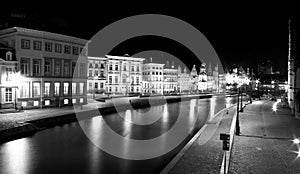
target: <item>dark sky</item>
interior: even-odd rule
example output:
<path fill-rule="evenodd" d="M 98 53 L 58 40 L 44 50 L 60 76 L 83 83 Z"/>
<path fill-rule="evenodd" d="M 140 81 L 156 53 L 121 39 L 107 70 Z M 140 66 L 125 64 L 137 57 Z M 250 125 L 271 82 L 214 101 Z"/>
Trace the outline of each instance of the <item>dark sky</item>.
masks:
<path fill-rule="evenodd" d="M 111 23 L 129 16 L 140 14 L 163 14 L 175 17 L 185 21 L 194 26 L 207 37 L 219 56 L 223 64 L 228 68 L 234 64 L 256 69 L 257 62 L 264 60 L 272 60 L 276 69 L 280 70 L 286 76 L 288 47 L 288 37 L 287 22 L 290 17 L 296 20 L 295 12 L 285 12 L 293 7 L 292 5 L 284 6 L 279 5 L 275 7 L 267 4 L 262 6 L 258 5 L 240 4 L 240 7 L 234 7 L 237 4 L 225 6 L 208 5 L 199 3 L 190 5 L 182 4 L 172 5 L 174 4 L 154 4 L 154 2 L 148 5 L 146 0 L 145 3 L 137 4 L 133 5 L 129 4 L 120 4 L 108 5 L 99 3 L 95 4 L 81 4 L 73 6 L 65 5 L 49 4 L 39 7 L 27 6 L 3 8 L 0 13 L 0 25 L 8 21 L 12 26 L 14 22 L 20 25 L 20 20 L 10 16 L 14 13 L 26 14 L 26 18 L 21 20 L 23 26 L 30 28 L 45 30 L 76 36 L 89 39 L 101 29 Z M 150 37 L 141 37 L 131 39 L 123 43 L 113 50 L 110 54 L 119 55 L 124 55 L 126 52 L 130 55 L 147 50 L 155 49 L 168 52 L 178 57 L 191 57 L 195 56 L 189 50 L 178 43 L 164 38 Z M 181 60 L 189 66 L 195 63 L 195 59 L 191 59 L 187 60 Z M 166 43 L 171 43 L 172 47 L 165 47 Z"/>

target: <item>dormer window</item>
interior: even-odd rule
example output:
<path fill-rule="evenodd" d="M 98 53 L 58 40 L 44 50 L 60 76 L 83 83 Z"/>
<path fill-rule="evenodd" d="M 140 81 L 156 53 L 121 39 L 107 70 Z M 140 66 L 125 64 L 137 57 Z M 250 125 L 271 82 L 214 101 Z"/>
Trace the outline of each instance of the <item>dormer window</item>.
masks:
<path fill-rule="evenodd" d="M 6 54 L 6 60 L 8 61 L 12 61 L 12 52 L 8 51 Z"/>

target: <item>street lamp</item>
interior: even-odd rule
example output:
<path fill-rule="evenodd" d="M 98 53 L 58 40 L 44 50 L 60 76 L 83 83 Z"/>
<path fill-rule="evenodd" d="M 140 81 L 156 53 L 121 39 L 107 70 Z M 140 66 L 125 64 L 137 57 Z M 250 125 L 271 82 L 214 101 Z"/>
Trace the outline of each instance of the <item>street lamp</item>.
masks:
<path fill-rule="evenodd" d="M 239 118 L 239 95 L 240 91 L 239 90 L 239 85 L 237 89 L 238 90 L 237 97 L 237 111 L 236 124 L 235 129 L 236 127 L 235 133 L 236 135 L 240 135 L 240 131 Z"/>

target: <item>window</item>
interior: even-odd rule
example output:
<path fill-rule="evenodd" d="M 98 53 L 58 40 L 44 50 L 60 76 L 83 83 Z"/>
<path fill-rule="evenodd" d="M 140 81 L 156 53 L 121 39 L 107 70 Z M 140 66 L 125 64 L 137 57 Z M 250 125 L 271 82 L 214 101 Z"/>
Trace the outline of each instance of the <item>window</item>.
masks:
<path fill-rule="evenodd" d="M 113 83 L 112 82 L 112 76 L 109 76 L 109 84 Z"/>
<path fill-rule="evenodd" d="M 36 50 L 41 50 L 42 46 L 42 42 L 40 41 L 34 41 L 33 44 L 33 49 Z"/>
<path fill-rule="evenodd" d="M 72 74 L 73 75 L 74 75 L 76 66 L 76 62 L 72 62 L 72 72 L 71 70 Z"/>
<path fill-rule="evenodd" d="M 41 96 L 40 95 L 40 82 L 33 82 L 33 97 Z"/>
<path fill-rule="evenodd" d="M 46 42 L 45 43 L 45 51 L 50 52 L 52 52 L 52 43 Z"/>
<path fill-rule="evenodd" d="M 78 51 L 79 51 L 78 47 L 73 47 L 75 46 L 72 47 L 73 51 L 72 49 L 73 55 L 78 55 L 79 54 Z"/>
<path fill-rule="evenodd" d="M 6 60 L 8 61 L 12 61 L 12 52 L 8 51 L 7 53 L 6 51 Z"/>
<path fill-rule="evenodd" d="M 134 66 L 131 66 L 131 71 L 134 71 Z"/>
<path fill-rule="evenodd" d="M 100 68 L 103 69 L 105 68 L 104 64 L 102 63 L 101 62 Z"/>
<path fill-rule="evenodd" d="M 96 81 L 94 85 L 96 90 L 97 88 L 98 90 L 98 83 Z"/>
<path fill-rule="evenodd" d="M 20 97 L 23 98 L 29 98 L 29 82 L 24 82 L 21 84 L 20 91 Z"/>
<path fill-rule="evenodd" d="M 54 71 L 54 75 L 56 76 L 60 76 L 61 74 L 61 61 L 60 60 L 56 60 L 55 62 Z"/>
<path fill-rule="evenodd" d="M 67 54 L 71 54 L 71 46 L 67 45 L 65 45 L 64 48 L 64 53 Z"/>
<path fill-rule="evenodd" d="M 70 62 L 65 60 L 64 63 L 64 76 L 69 76 L 70 74 Z"/>
<path fill-rule="evenodd" d="M 5 102 L 12 102 L 12 88 L 5 88 Z"/>
<path fill-rule="evenodd" d="M 29 64 L 30 60 L 26 58 L 21 58 L 21 73 L 24 75 L 29 75 Z"/>
<path fill-rule="evenodd" d="M 112 70 L 112 64 L 109 65 L 109 70 Z"/>
<path fill-rule="evenodd" d="M 89 70 L 89 77 L 92 77 L 92 70 Z"/>
<path fill-rule="evenodd" d="M 115 76 L 115 84 L 118 84 L 118 76 Z"/>
<path fill-rule="evenodd" d="M 95 76 L 98 76 L 98 72 L 99 71 L 95 70 Z"/>
<path fill-rule="evenodd" d="M 89 63 L 89 68 L 93 68 L 93 64 L 91 63 Z"/>
<path fill-rule="evenodd" d="M 80 63 L 80 76 L 82 77 L 86 76 L 86 70 L 85 72 L 86 67 L 85 69 L 86 64 L 84 63 Z"/>
<path fill-rule="evenodd" d="M 109 88 L 109 92 L 113 91 L 112 90 L 110 86 Z"/>
<path fill-rule="evenodd" d="M 60 44 L 55 44 L 55 52 L 57 53 L 61 53 L 62 51 L 62 45 Z"/>
<path fill-rule="evenodd" d="M 136 91 L 139 92 L 139 87 L 138 88 L 137 86 Z"/>
<path fill-rule="evenodd" d="M 60 90 L 60 82 L 55 82 L 54 85 L 54 94 L 55 96 L 59 96 Z"/>
<path fill-rule="evenodd" d="M 134 77 L 131 77 L 131 83 L 134 84 Z"/>
<path fill-rule="evenodd" d="M 68 82 L 64 82 L 64 89 L 63 93 L 64 95 L 68 95 L 69 91 L 69 83 Z"/>
<path fill-rule="evenodd" d="M 104 88 L 104 84 L 102 83 L 100 83 L 100 88 L 103 89 Z"/>
<path fill-rule="evenodd" d="M 21 48 L 24 49 L 30 49 L 30 40 L 25 39 L 21 39 Z"/>
<path fill-rule="evenodd" d="M 50 82 L 45 82 L 44 85 L 44 96 L 50 96 Z"/>
<path fill-rule="evenodd" d="M 136 71 L 137 69 L 137 71 L 138 73 L 140 69 L 138 65 Z"/>
<path fill-rule="evenodd" d="M 118 65 L 115 65 L 115 70 L 118 71 L 119 67 L 118 69 Z"/>
<path fill-rule="evenodd" d="M 41 60 L 37 59 L 33 59 L 33 76 L 38 76 L 42 75 L 40 74 L 40 70 Z"/>
<path fill-rule="evenodd" d="M 11 67 L 7 67 L 9 68 L 6 68 L 6 81 L 11 81 L 12 79 L 13 69 Z"/>
<path fill-rule="evenodd" d="M 134 92 L 134 87 L 131 87 L 131 92 Z"/>
<path fill-rule="evenodd" d="M 44 75 L 47 76 L 51 76 L 51 72 L 52 66 L 51 65 L 52 61 L 49 59 L 45 59 L 44 66 Z"/>
<path fill-rule="evenodd" d="M 91 81 L 89 84 L 89 89 L 92 90 L 92 87 L 93 85 Z"/>
<path fill-rule="evenodd" d="M 126 69 L 126 65 L 124 65 L 123 68 L 124 71 L 128 71 Z"/>
<path fill-rule="evenodd" d="M 79 94 L 82 95 L 84 94 L 84 83 L 82 81 L 80 84 L 79 90 Z"/>
<path fill-rule="evenodd" d="M 118 92 L 118 87 L 115 87 L 115 92 Z"/>
<path fill-rule="evenodd" d="M 76 95 L 76 89 L 77 83 L 73 82 L 72 85 L 72 95 Z"/>

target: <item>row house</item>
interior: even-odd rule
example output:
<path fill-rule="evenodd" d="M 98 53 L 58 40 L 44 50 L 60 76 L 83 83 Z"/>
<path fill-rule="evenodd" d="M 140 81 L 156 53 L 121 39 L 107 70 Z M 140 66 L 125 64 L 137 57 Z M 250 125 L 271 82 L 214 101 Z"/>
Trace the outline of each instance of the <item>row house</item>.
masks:
<path fill-rule="evenodd" d="M 0 42 L 5 45 L 15 50 L 16 55 L 16 60 L 18 64 L 17 73 L 20 73 L 20 77 L 18 80 L 17 91 L 14 97 L 19 104 L 24 108 L 41 107 L 60 106 L 76 104 L 86 104 L 87 102 L 86 92 L 87 72 L 87 49 L 86 45 L 88 41 L 83 39 L 49 32 L 17 27 L 5 29 L 0 31 Z"/>
<path fill-rule="evenodd" d="M 102 93 L 105 92 L 105 85 L 107 78 L 107 59 L 103 57 L 88 57 L 88 77 L 87 82 L 88 86 L 87 87 L 87 91 L 90 93 L 94 93 L 94 92 L 98 93 Z"/>
<path fill-rule="evenodd" d="M 171 66 L 170 68 L 169 63 L 167 60 L 167 64 L 163 71 L 164 81 L 163 80 L 164 85 L 163 86 L 163 90 L 165 93 L 169 93 L 178 91 L 178 69 L 176 69 L 173 61 Z"/>
<path fill-rule="evenodd" d="M 190 73 L 188 73 L 186 66 L 182 72 L 182 70 L 180 66 L 178 68 L 178 89 L 180 93 L 188 93 L 190 91 L 192 84 Z"/>
<path fill-rule="evenodd" d="M 105 56 L 107 63 L 106 61 L 107 67 L 107 79 L 105 85 L 106 92 L 114 94 L 120 93 L 124 94 L 133 93 L 140 93 L 142 90 L 142 69 L 143 61 L 145 60 L 144 58 L 140 58 L 130 57 L 126 55 L 124 56 L 115 56 L 107 55 Z"/>
<path fill-rule="evenodd" d="M 163 94 L 164 88 L 163 90 L 164 80 L 164 64 L 154 63 L 147 63 L 143 64 L 143 93 L 150 93 Z"/>

